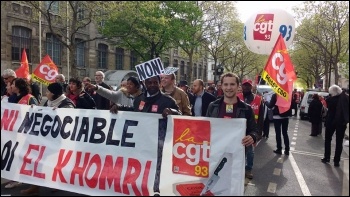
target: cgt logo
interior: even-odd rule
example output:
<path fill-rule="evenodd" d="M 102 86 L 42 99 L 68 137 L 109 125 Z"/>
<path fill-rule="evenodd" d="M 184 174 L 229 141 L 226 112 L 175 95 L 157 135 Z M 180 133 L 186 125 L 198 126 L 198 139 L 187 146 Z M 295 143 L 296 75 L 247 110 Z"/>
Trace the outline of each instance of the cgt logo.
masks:
<path fill-rule="evenodd" d="M 172 157 L 173 165 L 173 173 L 183 174 L 201 177 L 208 177 L 209 173 L 208 171 L 209 167 L 210 147 L 210 121 L 197 120 L 174 119 L 174 132 Z"/>
<path fill-rule="evenodd" d="M 251 104 L 251 108 L 254 110 L 256 110 L 260 107 L 256 104 Z"/>
<path fill-rule="evenodd" d="M 186 140 L 186 135 L 191 131 L 188 129 L 183 132 L 183 135 L 175 141 L 179 141 L 180 142 L 175 143 L 173 147 L 173 154 L 176 158 L 180 159 L 184 158 L 187 164 L 192 165 L 198 165 L 201 158 L 204 161 L 209 162 L 209 153 L 210 147 L 208 141 L 205 141 L 201 143 L 197 142 L 197 143 L 193 141 L 195 143 L 186 145 L 185 143 L 181 142 L 182 140 Z"/>
<path fill-rule="evenodd" d="M 273 28 L 274 14 L 258 14 L 256 17 L 254 24 L 253 35 L 253 39 L 255 40 L 270 41 Z"/>

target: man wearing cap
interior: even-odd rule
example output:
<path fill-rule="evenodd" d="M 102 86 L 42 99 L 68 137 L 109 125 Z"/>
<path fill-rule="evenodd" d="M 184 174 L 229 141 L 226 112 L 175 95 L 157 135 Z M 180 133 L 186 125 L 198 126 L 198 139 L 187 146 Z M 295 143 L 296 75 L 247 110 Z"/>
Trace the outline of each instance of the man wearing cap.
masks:
<path fill-rule="evenodd" d="M 258 132 L 259 136 L 261 136 L 263 128 L 264 116 L 264 108 L 263 104 L 262 99 L 260 96 L 253 93 L 252 92 L 253 85 L 251 80 L 247 79 L 244 79 L 242 83 L 242 93 L 237 94 L 238 98 L 242 101 L 248 104 L 252 107 L 254 114 L 254 118 L 257 124 L 258 128 Z M 252 179 L 253 177 L 252 171 L 254 156 L 254 147 L 249 145 L 246 149 L 246 166 L 245 168 L 246 172 L 245 174 L 246 178 Z M 258 141 L 260 140 L 259 138 Z"/>
<path fill-rule="evenodd" d="M 182 113 L 184 115 L 192 116 L 191 109 L 191 108 L 188 96 L 187 95 L 183 90 L 175 86 L 175 75 L 173 72 L 172 74 L 166 75 L 162 75 L 161 78 L 161 83 L 162 87 L 161 91 L 165 94 L 170 96 L 175 99 L 176 103 L 179 107 L 179 109 Z"/>
<path fill-rule="evenodd" d="M 194 95 L 188 90 L 189 88 L 188 84 L 186 80 L 181 80 L 178 85 L 178 87 L 184 91 L 184 93 L 185 91 L 190 101 L 194 98 Z"/>

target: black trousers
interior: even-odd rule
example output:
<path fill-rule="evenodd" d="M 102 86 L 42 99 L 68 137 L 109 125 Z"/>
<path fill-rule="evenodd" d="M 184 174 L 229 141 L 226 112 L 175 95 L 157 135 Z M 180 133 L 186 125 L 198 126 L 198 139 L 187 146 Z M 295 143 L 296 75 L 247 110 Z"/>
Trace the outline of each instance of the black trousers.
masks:
<path fill-rule="evenodd" d="M 321 120 L 318 122 L 313 122 L 311 126 L 311 135 L 316 136 L 322 133 L 322 122 Z M 320 130 L 321 128 L 321 132 Z"/>
<path fill-rule="evenodd" d="M 285 118 L 283 119 L 274 119 L 274 124 L 276 135 L 277 150 L 282 150 L 282 144 L 281 133 L 283 136 L 283 138 L 286 152 L 287 151 L 291 150 L 290 149 L 289 139 L 288 132 L 289 118 Z"/>
<path fill-rule="evenodd" d="M 268 137 L 269 137 L 270 122 L 269 118 L 267 116 L 264 121 L 263 128 L 263 136 Z"/>
<path fill-rule="evenodd" d="M 330 126 L 326 127 L 325 136 L 325 149 L 324 158 L 329 159 L 330 159 L 331 151 L 331 143 L 334 132 L 336 132 L 336 144 L 334 158 L 334 162 L 339 162 L 343 148 L 343 140 L 346 128 L 346 125 L 339 125 L 335 126 Z"/>

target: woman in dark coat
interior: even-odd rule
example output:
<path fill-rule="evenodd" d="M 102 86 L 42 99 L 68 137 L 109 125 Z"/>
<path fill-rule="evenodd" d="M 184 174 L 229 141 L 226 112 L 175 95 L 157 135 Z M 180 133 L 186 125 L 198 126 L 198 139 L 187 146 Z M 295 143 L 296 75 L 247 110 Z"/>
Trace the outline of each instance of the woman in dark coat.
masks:
<path fill-rule="evenodd" d="M 319 96 L 318 94 L 314 94 L 312 97 L 313 99 L 310 104 L 309 107 L 308 112 L 309 120 L 312 124 L 310 137 L 311 136 L 316 136 L 321 132 L 319 132 L 322 127 L 322 108 L 323 106 L 319 98 Z"/>

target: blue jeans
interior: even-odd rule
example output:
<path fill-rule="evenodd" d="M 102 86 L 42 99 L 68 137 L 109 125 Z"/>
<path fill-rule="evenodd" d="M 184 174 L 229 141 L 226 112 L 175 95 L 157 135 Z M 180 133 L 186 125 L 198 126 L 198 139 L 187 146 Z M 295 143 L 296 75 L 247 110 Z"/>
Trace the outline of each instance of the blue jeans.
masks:
<path fill-rule="evenodd" d="M 254 153 L 254 147 L 251 145 L 245 148 L 246 154 L 246 163 L 245 170 L 250 171 L 251 171 L 253 167 Z"/>
<path fill-rule="evenodd" d="M 276 135 L 277 150 L 280 151 L 282 150 L 282 134 L 283 136 L 284 144 L 286 152 L 290 150 L 289 140 L 288 131 L 289 118 L 285 118 L 283 119 L 274 119 L 274 124 Z"/>

